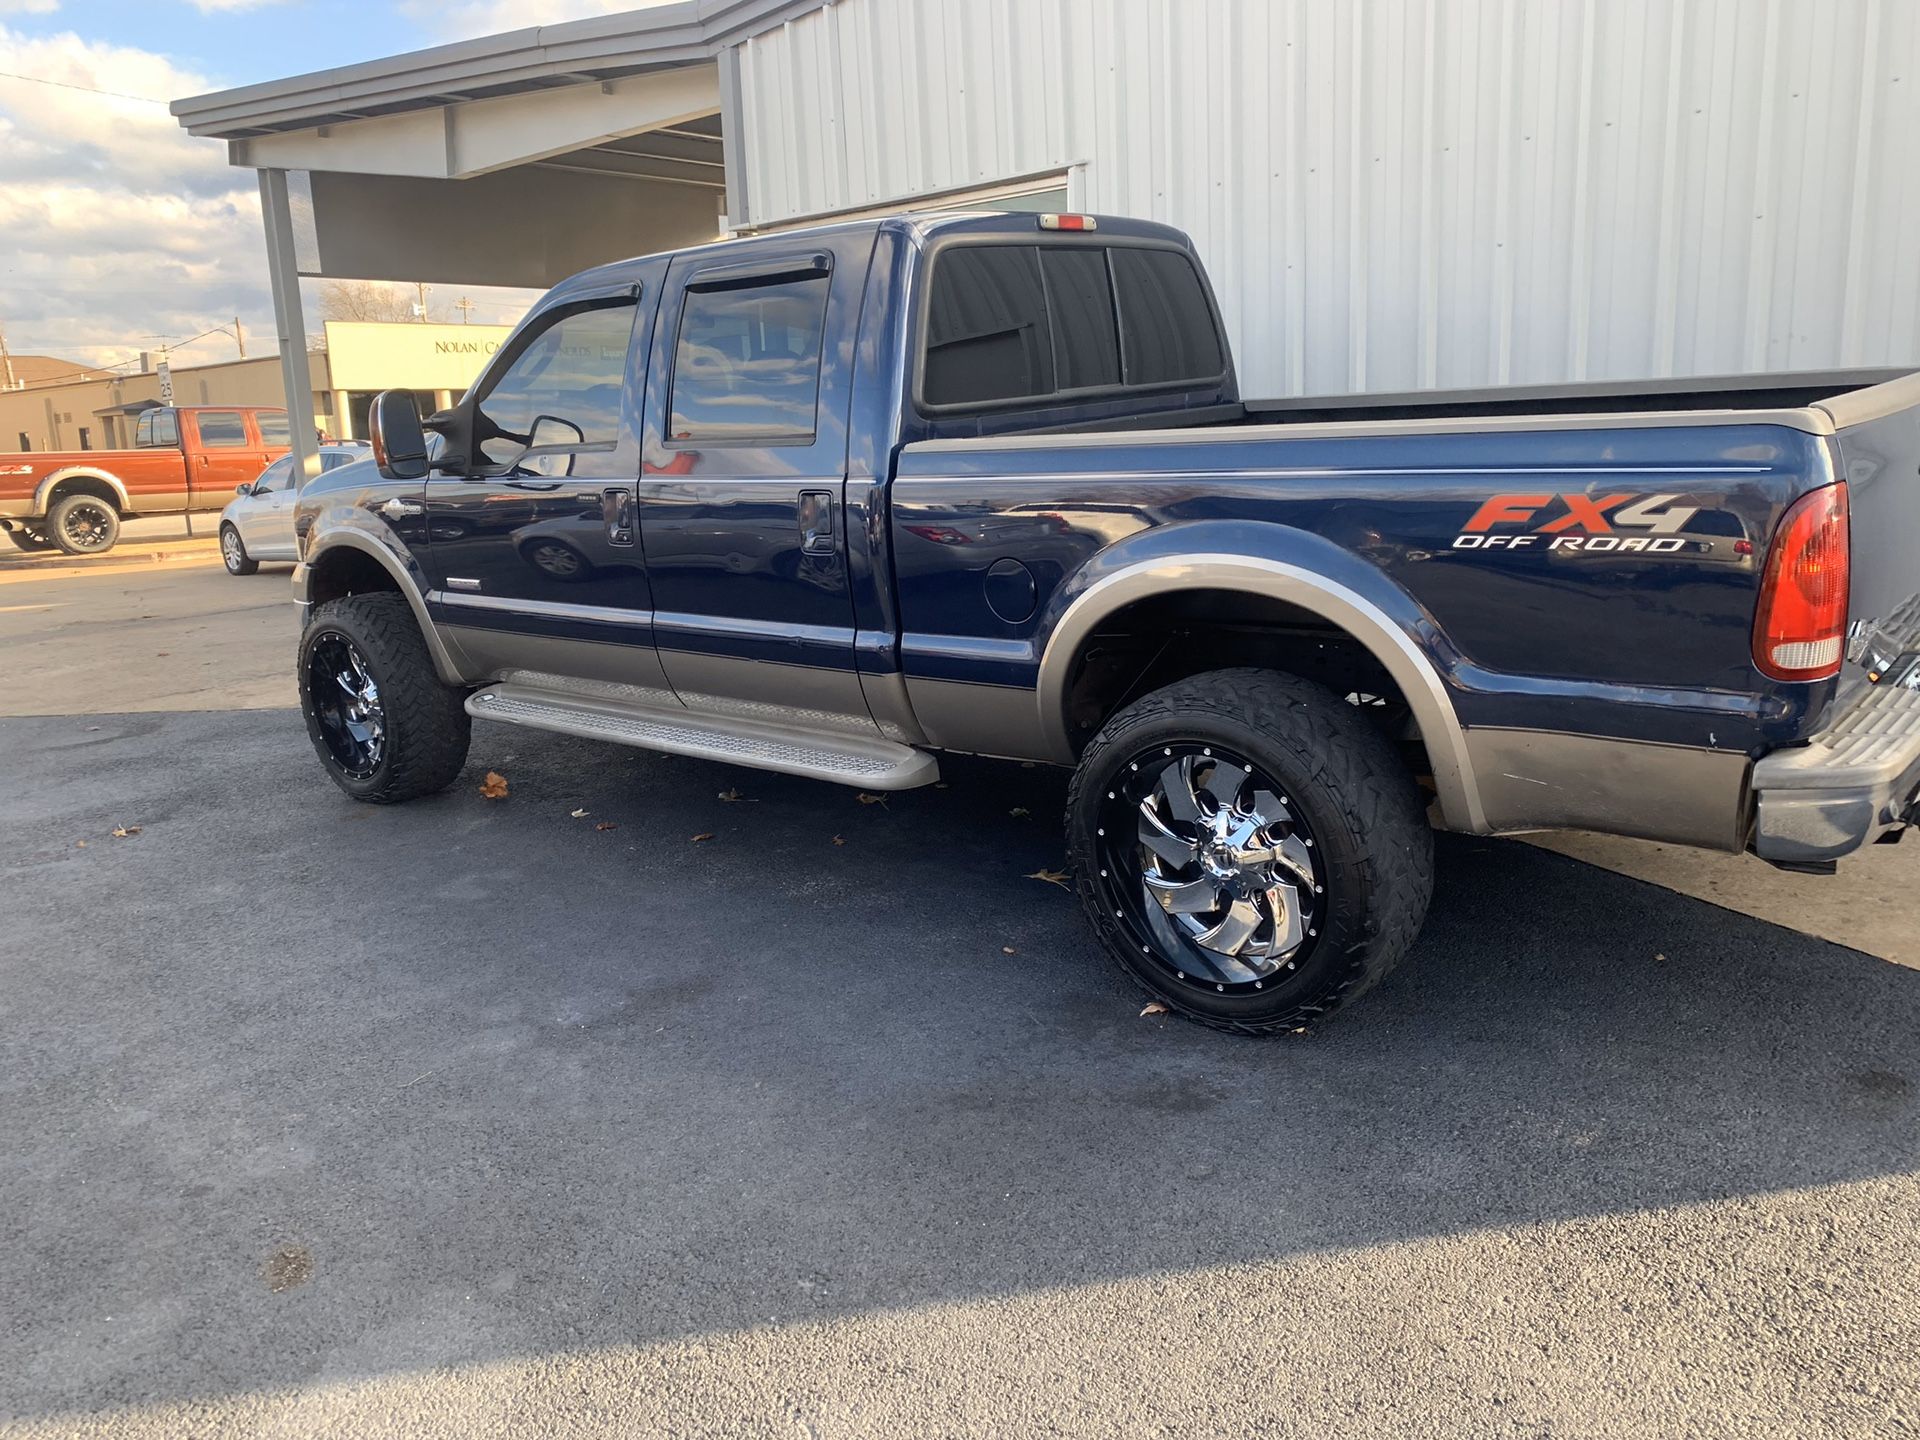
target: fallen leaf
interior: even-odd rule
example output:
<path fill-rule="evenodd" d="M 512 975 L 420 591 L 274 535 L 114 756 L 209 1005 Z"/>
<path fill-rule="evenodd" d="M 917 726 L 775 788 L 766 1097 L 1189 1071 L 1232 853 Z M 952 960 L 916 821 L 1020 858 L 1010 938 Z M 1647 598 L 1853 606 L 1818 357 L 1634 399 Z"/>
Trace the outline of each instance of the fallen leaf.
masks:
<path fill-rule="evenodd" d="M 595 827 L 596 831 L 603 832 L 611 831 L 617 828 L 616 822 L 606 821 L 602 821 L 597 823 Z"/>
<path fill-rule="evenodd" d="M 1656 962 L 1665 962 L 1668 957 L 1663 953 L 1656 952 L 1654 958 Z"/>
<path fill-rule="evenodd" d="M 88 842 L 84 839 L 76 841 L 76 848 L 87 848 Z"/>
<path fill-rule="evenodd" d="M 1024 761 L 1026 762 L 1020 762 L 1022 768 L 1036 768 L 1036 762 Z"/>
<path fill-rule="evenodd" d="M 887 804 L 885 796 L 862 792 L 857 795 L 858 802 L 864 805 Z"/>
<path fill-rule="evenodd" d="M 1163 1003 L 1156 1001 L 1147 1004 L 1140 1013 L 1141 1017 L 1170 1013 L 1169 1007 Z"/>
<path fill-rule="evenodd" d="M 1016 806 L 1009 811 L 1010 816 L 1014 818 L 1024 818 L 1029 816 L 1031 812 L 1028 808 L 1024 807 Z"/>
<path fill-rule="evenodd" d="M 1014 946 L 1002 946 L 1002 953 L 1006 955 L 1012 956 L 1018 953 Z"/>
<path fill-rule="evenodd" d="M 745 797 L 735 788 L 730 788 L 718 793 L 717 799 L 725 803 L 740 803 Z"/>
<path fill-rule="evenodd" d="M 509 797 L 509 790 L 506 778 L 498 772 L 489 771 L 480 790 L 482 796 L 490 800 L 497 800 Z"/>
<path fill-rule="evenodd" d="M 1030 878 L 1056 885 L 1063 889 L 1069 889 L 1068 876 L 1065 872 L 1043 869 L 1038 871 L 1027 874 L 1024 878 Z"/>
<path fill-rule="evenodd" d="M 836 846 L 843 846 L 847 843 L 843 836 L 835 835 L 832 839 L 832 843 Z"/>
<path fill-rule="evenodd" d="M 140 834 L 143 826 L 130 826 L 116 827 L 111 833 L 114 838 L 127 838 Z"/>
<path fill-rule="evenodd" d="M 704 832 L 692 836 L 690 843 L 697 844 L 712 840 L 715 835 L 711 832 Z"/>
<path fill-rule="evenodd" d="M 589 816 L 590 812 L 584 808 L 576 808 L 571 813 L 571 818 L 585 818 Z"/>

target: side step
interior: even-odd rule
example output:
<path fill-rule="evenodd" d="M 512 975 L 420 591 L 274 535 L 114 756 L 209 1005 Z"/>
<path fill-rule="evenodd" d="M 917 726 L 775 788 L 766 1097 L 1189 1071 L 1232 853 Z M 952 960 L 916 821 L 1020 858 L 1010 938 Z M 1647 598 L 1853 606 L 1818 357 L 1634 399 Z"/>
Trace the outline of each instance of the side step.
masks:
<path fill-rule="evenodd" d="M 938 763 L 932 755 L 885 739 L 783 729 L 760 722 L 641 706 L 605 698 L 555 693 L 512 684 L 498 684 L 470 694 L 464 708 L 475 717 L 675 754 L 688 755 L 874 790 L 902 790 L 931 784 L 939 778 Z"/>

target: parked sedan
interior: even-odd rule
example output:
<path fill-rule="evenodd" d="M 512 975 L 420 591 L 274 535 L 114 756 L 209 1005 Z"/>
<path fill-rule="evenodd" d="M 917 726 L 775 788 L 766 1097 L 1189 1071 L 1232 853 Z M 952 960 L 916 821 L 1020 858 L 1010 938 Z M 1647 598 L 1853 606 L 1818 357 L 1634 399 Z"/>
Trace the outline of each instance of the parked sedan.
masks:
<path fill-rule="evenodd" d="M 261 561 L 292 561 L 297 559 L 294 528 L 294 504 L 297 487 L 293 483 L 294 456 L 288 455 L 268 466 L 254 481 L 239 486 L 235 498 L 223 510 L 219 530 L 221 552 L 228 572 L 236 577 L 255 574 Z M 319 451 L 322 473 L 370 455 L 371 451 L 364 441 L 323 445 Z"/>

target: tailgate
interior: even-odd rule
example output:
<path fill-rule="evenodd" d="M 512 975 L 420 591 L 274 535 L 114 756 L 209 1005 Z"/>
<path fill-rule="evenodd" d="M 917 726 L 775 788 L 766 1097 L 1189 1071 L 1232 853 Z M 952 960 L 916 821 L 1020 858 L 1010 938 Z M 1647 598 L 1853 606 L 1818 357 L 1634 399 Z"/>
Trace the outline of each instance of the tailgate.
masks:
<path fill-rule="evenodd" d="M 1920 593 L 1920 373 L 1835 397 L 1818 404 L 1835 424 L 1836 470 L 1847 481 L 1850 518 L 1851 587 L 1849 663 L 1842 679 L 1842 693 L 1865 678 L 1865 670 L 1877 662 L 1882 673 L 1900 655 L 1920 644 L 1914 600 Z"/>

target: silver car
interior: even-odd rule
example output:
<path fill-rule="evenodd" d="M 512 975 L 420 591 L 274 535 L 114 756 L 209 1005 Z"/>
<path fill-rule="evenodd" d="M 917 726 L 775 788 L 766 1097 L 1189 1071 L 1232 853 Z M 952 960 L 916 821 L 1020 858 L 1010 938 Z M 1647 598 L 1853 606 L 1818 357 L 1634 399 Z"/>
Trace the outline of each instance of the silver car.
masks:
<path fill-rule="evenodd" d="M 236 497 L 222 512 L 219 529 L 222 556 L 229 574 L 242 577 L 256 572 L 261 561 L 293 561 L 297 559 L 294 529 L 294 505 L 297 487 L 293 483 L 293 458 L 290 454 L 272 463 L 253 481 L 238 487 Z M 364 441 L 323 445 L 319 451 L 322 473 L 353 461 L 368 458 L 372 452 Z"/>

